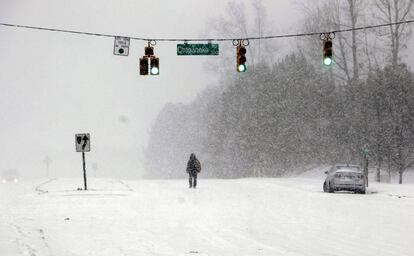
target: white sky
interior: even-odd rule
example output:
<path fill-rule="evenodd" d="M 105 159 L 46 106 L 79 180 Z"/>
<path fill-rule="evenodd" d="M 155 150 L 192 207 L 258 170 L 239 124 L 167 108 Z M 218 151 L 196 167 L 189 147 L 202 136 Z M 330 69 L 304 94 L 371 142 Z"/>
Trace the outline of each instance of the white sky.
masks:
<path fill-rule="evenodd" d="M 203 72 L 203 62 L 209 57 L 176 57 L 176 43 L 158 43 L 154 53 L 160 57 L 160 77 L 140 77 L 137 68 L 139 56 L 143 54 L 145 42 L 131 41 L 130 57 L 113 56 L 113 39 L 109 38 L 0 27 L 0 88 L 0 122 L 1 126 L 0 171 L 16 167 L 23 175 L 38 176 L 45 172 L 43 160 L 47 154 L 53 159 L 51 170 L 52 175 L 79 175 L 81 171 L 81 154 L 75 152 L 74 134 L 80 132 L 91 132 L 92 152 L 86 155 L 88 170 L 94 161 L 98 164 L 98 172 L 102 175 L 141 175 L 142 150 L 146 145 L 150 128 L 158 112 L 168 102 L 189 102 L 206 86 L 214 81 L 211 73 Z M 0 22 L 141 37 L 199 37 L 209 19 L 221 16 L 228 1 L 214 0 L 205 1 L 187 0 L 164 1 L 158 0 L 145 1 L 127 0 L 73 0 L 69 1 L 57 0 L 0 0 Z M 272 20 L 278 24 L 289 17 L 290 1 L 264 1 Z M 120 122 L 120 117 L 127 117 L 128 122 Z"/>
<path fill-rule="evenodd" d="M 160 59 L 160 76 L 139 77 L 138 58 L 143 55 L 145 42 L 131 41 L 130 57 L 113 56 L 113 39 L 109 38 L 0 27 L 0 132 L 0 171 L 16 167 L 23 175 L 38 176 L 45 172 L 43 160 L 47 154 L 54 160 L 51 166 L 52 175 L 81 175 L 81 154 L 75 152 L 74 133 L 91 132 L 92 152 L 86 155 L 89 171 L 92 163 L 97 162 L 99 175 L 138 176 L 142 174 L 141 162 L 143 149 L 146 145 L 150 128 L 159 111 L 168 102 L 189 102 L 204 88 L 214 82 L 214 74 L 203 71 L 203 63 L 208 57 L 176 57 L 176 43 L 158 43 L 154 52 Z M 67 0 L 0 0 L 0 22 L 139 37 L 182 38 L 200 37 L 201 32 L 208 30 L 206 26 L 209 19 L 223 15 L 227 1 L 219 0 L 163 0 L 140 1 L 134 0 Z M 294 24 L 300 17 L 296 0 L 263 0 L 265 6 L 274 31 L 282 33 L 302 31 Z M 250 1 L 242 1 L 251 9 Z M 129 122 L 120 122 L 125 116 Z"/>

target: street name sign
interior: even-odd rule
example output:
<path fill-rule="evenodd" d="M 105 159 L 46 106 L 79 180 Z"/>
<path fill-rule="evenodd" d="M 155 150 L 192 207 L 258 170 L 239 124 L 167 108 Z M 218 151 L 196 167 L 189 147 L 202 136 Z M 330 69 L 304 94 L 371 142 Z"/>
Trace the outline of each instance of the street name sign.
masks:
<path fill-rule="evenodd" d="M 182 44 L 177 44 L 177 55 L 179 56 L 194 55 L 219 55 L 219 45 L 217 44 L 210 44 L 212 43 L 204 44 L 189 44 L 186 43 Z"/>

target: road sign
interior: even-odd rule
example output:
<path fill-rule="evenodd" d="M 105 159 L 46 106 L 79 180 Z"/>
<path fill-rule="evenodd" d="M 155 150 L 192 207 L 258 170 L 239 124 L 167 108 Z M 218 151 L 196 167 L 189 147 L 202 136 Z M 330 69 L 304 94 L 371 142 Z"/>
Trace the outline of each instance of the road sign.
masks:
<path fill-rule="evenodd" d="M 75 137 L 76 152 L 90 152 L 90 135 L 89 133 L 85 133 L 83 134 L 76 134 Z"/>
<path fill-rule="evenodd" d="M 126 37 L 115 37 L 114 44 L 114 50 L 113 54 L 116 55 L 124 56 L 128 56 L 129 54 L 130 38 Z"/>
<path fill-rule="evenodd" d="M 181 56 L 184 55 L 219 55 L 219 45 L 217 44 L 210 44 L 212 43 L 204 44 L 188 44 L 184 43 L 186 44 L 177 44 L 177 55 Z"/>

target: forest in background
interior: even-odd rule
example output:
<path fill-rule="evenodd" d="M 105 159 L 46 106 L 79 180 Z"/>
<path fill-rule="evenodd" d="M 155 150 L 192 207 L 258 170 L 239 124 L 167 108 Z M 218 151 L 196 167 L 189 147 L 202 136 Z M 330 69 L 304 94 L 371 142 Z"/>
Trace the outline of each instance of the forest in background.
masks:
<path fill-rule="evenodd" d="M 150 138 L 145 152 L 148 177 L 159 178 L 176 178 L 186 176 L 185 169 L 190 153 L 194 152 L 201 161 L 204 177 L 230 178 L 249 177 L 270 177 L 281 176 L 298 169 L 322 164 L 345 163 L 367 164 L 377 168 L 376 179 L 380 180 L 380 172 L 398 173 L 402 182 L 403 173 L 414 165 L 414 74 L 404 62 L 404 51 L 412 33 L 409 25 L 397 25 L 379 29 L 336 34 L 334 41 L 334 64 L 332 68 L 324 68 L 321 63 L 322 46 L 319 38 L 311 37 L 299 38 L 295 43 L 295 51 L 281 52 L 277 43 L 273 41 L 252 42 L 247 48 L 248 72 L 235 75 L 234 58 L 235 50 L 228 46 L 220 51 L 228 55 L 229 65 L 212 61 L 205 64 L 221 76 L 219 84 L 207 88 L 190 104 L 167 104 L 159 114 L 150 132 Z M 403 21 L 412 18 L 412 0 L 324 0 L 312 5 L 303 3 L 304 16 L 302 29 L 308 32 L 355 28 L 365 25 Z M 257 36 L 275 34 L 264 25 L 269 23 L 265 9 L 260 1 L 254 1 L 252 7 L 240 3 L 230 2 L 224 16 L 211 20 L 208 26 L 211 36 L 222 35 L 229 37 Z M 246 12 L 247 6 L 253 13 Z"/>

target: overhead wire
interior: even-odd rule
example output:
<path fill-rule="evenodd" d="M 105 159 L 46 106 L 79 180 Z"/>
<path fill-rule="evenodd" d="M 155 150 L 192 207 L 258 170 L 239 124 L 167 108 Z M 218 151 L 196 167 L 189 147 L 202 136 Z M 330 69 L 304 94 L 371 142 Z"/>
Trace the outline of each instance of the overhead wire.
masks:
<path fill-rule="evenodd" d="M 176 42 L 189 42 L 193 41 L 202 42 L 213 42 L 241 40 L 263 40 L 285 38 L 300 37 L 334 33 L 341 33 L 353 31 L 357 31 L 377 28 L 390 26 L 394 26 L 406 24 L 414 23 L 414 20 L 407 20 L 396 22 L 365 26 L 343 29 L 339 29 L 330 31 L 301 33 L 293 34 L 287 34 L 275 35 L 252 37 L 230 38 L 148 38 L 128 36 L 109 34 L 88 32 L 73 30 L 33 26 L 15 24 L 7 23 L 0 23 L 0 26 L 38 30 L 66 33 L 77 34 L 91 36 L 109 37 L 111 38 L 120 37 L 124 37 L 132 39 L 130 40 L 147 41 L 153 41 Z"/>

